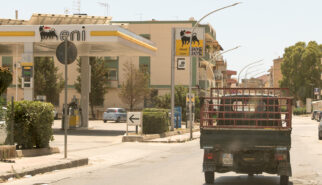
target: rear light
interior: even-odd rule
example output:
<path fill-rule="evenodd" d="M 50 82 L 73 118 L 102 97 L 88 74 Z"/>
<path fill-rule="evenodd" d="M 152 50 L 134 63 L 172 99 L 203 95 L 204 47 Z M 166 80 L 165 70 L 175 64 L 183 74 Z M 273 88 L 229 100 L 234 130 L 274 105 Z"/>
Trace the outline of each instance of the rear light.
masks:
<path fill-rule="evenodd" d="M 117 110 L 114 111 L 117 112 Z"/>
<path fill-rule="evenodd" d="M 214 158 L 214 154 L 212 153 L 207 153 L 207 152 L 204 154 L 204 158 L 210 160 L 212 160 Z"/>
<path fill-rule="evenodd" d="M 279 161 L 283 161 L 287 159 L 287 158 L 286 154 L 275 154 L 275 160 Z"/>

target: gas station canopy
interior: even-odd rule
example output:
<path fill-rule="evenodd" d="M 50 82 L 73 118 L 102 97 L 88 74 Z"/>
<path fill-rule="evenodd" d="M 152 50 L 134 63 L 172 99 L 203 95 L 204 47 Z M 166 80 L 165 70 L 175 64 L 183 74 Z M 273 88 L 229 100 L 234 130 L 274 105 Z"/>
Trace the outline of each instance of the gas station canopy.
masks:
<path fill-rule="evenodd" d="M 63 40 L 66 37 L 75 44 L 82 54 L 88 56 L 141 56 L 154 55 L 157 49 L 154 44 L 154 43 L 119 26 L 111 25 L 86 25 L 78 24 L 74 25 L 68 24 L 70 25 L 0 25 L 0 55 L 11 54 L 16 46 L 24 47 L 24 43 L 33 43 L 34 48 L 33 50 L 35 55 L 49 55 L 55 53 L 57 47 Z"/>

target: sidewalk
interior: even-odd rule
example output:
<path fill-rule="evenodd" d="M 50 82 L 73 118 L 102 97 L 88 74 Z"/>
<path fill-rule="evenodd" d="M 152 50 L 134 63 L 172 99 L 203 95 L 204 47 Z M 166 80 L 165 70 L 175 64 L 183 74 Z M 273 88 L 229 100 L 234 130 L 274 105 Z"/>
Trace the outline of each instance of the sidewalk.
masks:
<path fill-rule="evenodd" d="M 88 158 L 83 158 L 75 156 L 71 156 L 65 160 L 61 154 L 53 154 L 51 155 L 42 156 L 34 157 L 28 157 L 18 158 L 14 159 L 15 163 L 8 163 L 0 162 L 1 166 L 0 171 L 0 182 L 12 178 L 20 178 L 26 176 L 32 176 L 37 174 L 44 173 L 56 170 L 64 169 L 86 165 L 88 164 Z"/>
<path fill-rule="evenodd" d="M 185 133 L 185 134 L 169 136 L 169 137 L 158 138 L 144 141 L 144 142 L 148 142 L 163 143 L 181 143 L 186 142 L 191 140 L 190 137 L 190 133 Z M 194 131 L 192 134 L 192 140 L 195 139 L 200 138 L 200 132 L 198 131 Z"/>
<path fill-rule="evenodd" d="M 64 133 L 61 129 L 61 121 L 56 119 L 53 127 L 55 140 L 50 143 L 50 147 L 58 147 L 60 151 L 60 154 L 45 155 L 47 156 L 30 157 L 16 158 L 14 163 L 8 163 L 0 162 L 0 183 L 11 178 L 20 178 L 25 176 L 29 177 L 41 173 L 62 169 L 86 165 L 90 162 L 91 163 L 102 162 L 103 159 L 108 164 L 115 164 L 119 162 L 124 162 L 138 158 L 142 155 L 148 155 L 147 151 L 143 151 L 127 147 L 132 147 L 136 143 L 122 143 L 122 138 L 125 134 L 126 127 L 126 123 L 103 123 L 103 121 L 90 121 L 88 129 L 70 130 L 68 134 L 68 158 L 64 160 Z M 190 133 L 186 133 L 181 135 L 173 135 L 168 137 L 152 136 L 143 142 L 164 143 L 178 143 L 190 140 Z M 199 132 L 193 132 L 193 140 L 200 136 Z M 135 134 L 135 127 L 129 127 L 130 134 Z M 180 129 L 175 132 L 181 131 L 186 129 Z M 133 153 L 129 156 L 127 153 Z"/>

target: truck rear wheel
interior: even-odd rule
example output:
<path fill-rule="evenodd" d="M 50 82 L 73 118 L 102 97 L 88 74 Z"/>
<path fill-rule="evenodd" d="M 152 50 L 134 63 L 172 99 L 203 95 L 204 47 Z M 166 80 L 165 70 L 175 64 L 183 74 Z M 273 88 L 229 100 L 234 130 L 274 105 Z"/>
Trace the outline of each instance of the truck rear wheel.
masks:
<path fill-rule="evenodd" d="M 214 172 L 210 171 L 207 171 L 203 174 L 205 174 L 205 180 L 207 184 L 213 184 L 214 182 Z"/>
<path fill-rule="evenodd" d="M 289 180 L 289 176 L 281 175 L 280 178 L 280 185 L 288 185 Z"/>

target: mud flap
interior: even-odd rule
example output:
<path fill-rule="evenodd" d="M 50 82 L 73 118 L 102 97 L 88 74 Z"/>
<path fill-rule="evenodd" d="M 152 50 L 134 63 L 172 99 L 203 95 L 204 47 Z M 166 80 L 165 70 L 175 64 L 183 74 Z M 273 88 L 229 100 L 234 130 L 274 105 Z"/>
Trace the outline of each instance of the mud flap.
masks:
<path fill-rule="evenodd" d="M 292 176 L 292 172 L 290 163 L 284 162 L 286 163 L 279 163 L 278 168 L 278 175 Z"/>

